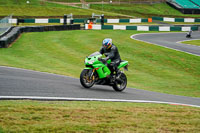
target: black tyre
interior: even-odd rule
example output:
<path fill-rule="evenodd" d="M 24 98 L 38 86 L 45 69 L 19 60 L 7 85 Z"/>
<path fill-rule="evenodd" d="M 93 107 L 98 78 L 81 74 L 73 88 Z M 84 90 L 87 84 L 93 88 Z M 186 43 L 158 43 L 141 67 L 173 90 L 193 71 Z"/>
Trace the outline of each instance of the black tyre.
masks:
<path fill-rule="evenodd" d="M 81 72 L 80 79 L 81 85 L 86 88 L 89 88 L 93 86 L 95 82 L 95 80 L 93 76 L 90 80 L 89 73 L 89 69 L 85 69 Z"/>
<path fill-rule="evenodd" d="M 127 78 L 125 74 L 123 73 L 122 72 L 118 80 L 117 78 L 114 84 L 113 87 L 113 89 L 116 91 L 121 92 L 122 91 L 126 88 L 127 84 Z"/>

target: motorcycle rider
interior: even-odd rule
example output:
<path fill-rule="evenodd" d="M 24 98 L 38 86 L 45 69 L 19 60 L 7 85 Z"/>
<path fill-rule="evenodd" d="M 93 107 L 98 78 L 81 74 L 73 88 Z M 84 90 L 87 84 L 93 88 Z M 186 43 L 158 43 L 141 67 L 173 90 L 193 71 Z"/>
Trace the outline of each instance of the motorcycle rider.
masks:
<path fill-rule="evenodd" d="M 186 34 L 186 38 L 191 38 L 191 35 L 193 31 L 191 30 Z"/>
<path fill-rule="evenodd" d="M 112 43 L 112 39 L 110 38 L 105 38 L 102 43 L 102 46 L 99 52 L 103 55 L 103 54 L 107 57 L 103 59 L 102 58 L 103 62 L 105 62 L 110 59 L 111 59 L 111 62 L 109 66 L 108 66 L 111 70 L 112 75 L 114 71 L 116 72 L 117 76 L 119 75 L 118 68 L 119 63 L 120 65 L 121 60 L 120 55 L 118 51 L 118 48 Z"/>

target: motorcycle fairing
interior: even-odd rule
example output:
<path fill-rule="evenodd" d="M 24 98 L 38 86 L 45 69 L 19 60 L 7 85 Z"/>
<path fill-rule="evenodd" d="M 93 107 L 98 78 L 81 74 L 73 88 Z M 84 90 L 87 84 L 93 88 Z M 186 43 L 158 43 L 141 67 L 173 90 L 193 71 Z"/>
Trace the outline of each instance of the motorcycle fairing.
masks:
<path fill-rule="evenodd" d="M 122 61 L 118 67 L 118 69 L 119 69 L 128 65 L 128 61 Z"/>

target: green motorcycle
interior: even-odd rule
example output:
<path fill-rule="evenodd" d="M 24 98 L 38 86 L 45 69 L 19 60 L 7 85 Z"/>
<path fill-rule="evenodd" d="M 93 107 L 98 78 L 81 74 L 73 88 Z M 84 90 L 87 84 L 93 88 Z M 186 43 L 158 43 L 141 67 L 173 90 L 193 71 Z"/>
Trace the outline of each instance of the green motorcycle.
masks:
<path fill-rule="evenodd" d="M 85 66 L 86 66 L 82 71 L 80 75 L 80 81 L 82 86 L 86 88 L 90 88 L 91 87 L 95 84 L 100 85 L 108 85 L 112 86 L 115 91 L 122 91 L 126 88 L 127 84 L 127 78 L 126 76 L 120 68 L 124 68 L 124 70 L 128 70 L 128 61 L 121 61 L 118 67 L 119 71 L 117 75 L 116 72 L 111 73 L 111 71 L 108 66 L 111 62 L 110 58 L 108 61 L 104 62 L 104 61 L 102 58 L 102 54 L 98 53 L 100 52 L 96 52 L 90 55 L 91 56 L 86 57 L 85 62 Z"/>

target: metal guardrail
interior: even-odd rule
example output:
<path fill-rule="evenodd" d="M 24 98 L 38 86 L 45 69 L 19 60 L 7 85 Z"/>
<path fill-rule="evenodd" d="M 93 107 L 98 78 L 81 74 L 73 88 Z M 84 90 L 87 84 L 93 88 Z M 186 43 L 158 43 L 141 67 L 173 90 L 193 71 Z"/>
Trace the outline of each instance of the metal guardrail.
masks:
<path fill-rule="evenodd" d="M 12 23 L 10 22 L 12 19 L 12 15 L 5 17 L 2 19 L 0 19 L 0 36 L 1 36 L 7 32 L 7 30 L 8 32 L 11 27 L 12 27 Z"/>

